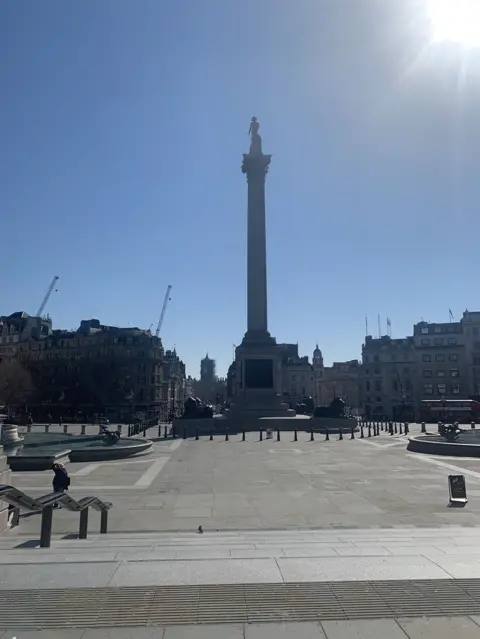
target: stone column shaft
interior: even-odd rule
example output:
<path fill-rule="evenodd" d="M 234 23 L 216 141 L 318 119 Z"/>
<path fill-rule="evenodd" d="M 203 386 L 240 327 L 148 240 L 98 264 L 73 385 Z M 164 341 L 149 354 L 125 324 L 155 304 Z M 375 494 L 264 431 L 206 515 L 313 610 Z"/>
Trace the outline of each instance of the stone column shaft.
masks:
<path fill-rule="evenodd" d="M 247 331 L 264 332 L 268 331 L 267 316 L 267 278 L 266 255 L 266 231 L 265 208 L 265 173 L 258 171 L 254 171 L 248 177 L 247 260 Z"/>
<path fill-rule="evenodd" d="M 265 204 L 265 179 L 272 156 L 261 153 L 244 154 L 242 169 L 247 176 L 248 188 L 247 243 L 247 334 L 260 336 L 268 334 L 267 307 L 267 276 L 266 253 L 266 227 Z"/>

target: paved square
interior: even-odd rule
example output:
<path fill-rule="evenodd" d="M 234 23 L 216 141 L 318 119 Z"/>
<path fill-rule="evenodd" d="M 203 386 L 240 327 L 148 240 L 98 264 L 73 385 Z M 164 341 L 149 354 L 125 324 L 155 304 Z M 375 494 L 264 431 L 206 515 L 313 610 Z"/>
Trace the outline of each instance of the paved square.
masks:
<path fill-rule="evenodd" d="M 320 434 L 310 443 L 308 433 L 299 432 L 299 441 L 293 442 L 293 433 L 282 433 L 280 443 L 276 439 L 259 441 L 258 433 L 247 433 L 247 441 L 241 442 L 241 435 L 230 436 L 229 442 L 222 437 L 164 441 L 155 442 L 152 454 L 130 460 L 87 464 L 69 464 L 72 480 L 71 493 L 78 498 L 92 493 L 113 502 L 109 527 L 111 531 L 196 530 L 200 524 L 206 530 L 374 528 L 404 526 L 480 525 L 480 460 L 435 458 L 406 452 L 406 437 L 383 435 L 370 438 L 338 441 L 335 435 L 327 443 Z M 469 503 L 466 509 L 448 509 L 447 475 L 453 472 L 466 474 Z M 37 496 L 51 489 L 51 471 L 40 473 L 13 473 L 13 485 Z M 72 533 L 76 531 L 79 516 L 61 510 L 54 517 L 54 532 Z M 21 533 L 39 533 L 39 516 L 22 517 Z"/>

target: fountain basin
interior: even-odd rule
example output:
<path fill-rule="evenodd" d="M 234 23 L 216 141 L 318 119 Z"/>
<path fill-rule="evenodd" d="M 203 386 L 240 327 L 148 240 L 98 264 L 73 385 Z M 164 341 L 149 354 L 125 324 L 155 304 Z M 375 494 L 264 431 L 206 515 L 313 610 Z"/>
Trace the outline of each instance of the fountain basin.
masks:
<path fill-rule="evenodd" d="M 49 433 L 27 433 L 22 445 L 4 449 L 10 468 L 15 471 L 49 470 L 55 462 L 76 462 L 105 461 L 123 459 L 151 451 L 153 445 L 152 441 L 138 438 L 120 438 L 116 444 L 107 444 L 104 436 L 77 436 L 65 434 Z"/>
<path fill-rule="evenodd" d="M 442 455 L 464 457 L 480 457 L 480 431 L 474 430 L 469 431 L 462 431 L 456 440 L 452 442 L 448 441 L 440 435 L 424 435 L 409 437 L 409 441 L 407 447 L 407 451 L 435 455 Z"/>

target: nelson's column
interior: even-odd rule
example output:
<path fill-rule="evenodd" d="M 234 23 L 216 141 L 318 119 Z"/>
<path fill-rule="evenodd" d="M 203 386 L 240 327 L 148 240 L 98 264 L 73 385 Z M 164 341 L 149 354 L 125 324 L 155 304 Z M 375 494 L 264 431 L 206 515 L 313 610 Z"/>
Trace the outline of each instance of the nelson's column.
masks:
<path fill-rule="evenodd" d="M 265 211 L 265 182 L 272 155 L 263 154 L 258 119 L 252 116 L 249 132 L 251 140 L 249 153 L 243 155 L 242 172 L 247 176 L 248 192 L 247 237 L 247 330 L 241 344 L 236 349 L 235 357 L 236 379 L 235 397 L 230 412 L 231 417 L 292 417 L 296 413 L 281 402 L 282 382 L 281 358 L 275 340 L 268 331 L 267 314 L 266 220 Z"/>

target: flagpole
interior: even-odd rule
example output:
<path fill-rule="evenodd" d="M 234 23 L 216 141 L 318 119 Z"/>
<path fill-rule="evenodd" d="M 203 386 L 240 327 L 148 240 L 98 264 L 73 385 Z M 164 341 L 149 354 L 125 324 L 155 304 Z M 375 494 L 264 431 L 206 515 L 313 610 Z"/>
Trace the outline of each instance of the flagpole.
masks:
<path fill-rule="evenodd" d="M 381 324 L 380 315 L 379 313 L 377 317 L 378 323 L 378 336 L 380 339 L 381 335 Z"/>
<path fill-rule="evenodd" d="M 368 319 L 366 315 L 365 316 L 365 335 L 368 336 Z"/>

